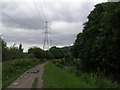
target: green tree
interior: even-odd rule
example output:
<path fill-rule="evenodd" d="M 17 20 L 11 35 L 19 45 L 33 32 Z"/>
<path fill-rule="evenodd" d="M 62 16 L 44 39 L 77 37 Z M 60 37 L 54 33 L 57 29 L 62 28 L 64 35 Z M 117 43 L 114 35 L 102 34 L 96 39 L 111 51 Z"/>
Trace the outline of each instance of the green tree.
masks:
<path fill-rule="evenodd" d="M 23 51 L 22 44 L 19 45 L 19 49 L 22 53 Z"/>
<path fill-rule="evenodd" d="M 32 47 L 34 48 L 29 48 L 28 50 L 28 54 L 33 54 L 36 58 L 41 59 L 45 58 L 45 51 L 44 51 L 38 47 Z"/>
<path fill-rule="evenodd" d="M 53 59 L 53 55 L 49 52 L 51 51 L 46 50 L 48 51 L 45 51 L 45 58 L 51 60 L 49 59 Z"/>
<path fill-rule="evenodd" d="M 64 55 L 61 49 L 57 47 L 51 47 L 50 50 L 49 50 L 55 59 L 61 59 L 65 56 Z"/>
<path fill-rule="evenodd" d="M 75 58 L 80 58 L 81 60 L 82 66 L 83 66 L 85 71 L 92 72 L 97 72 L 97 71 L 99 67 L 100 71 L 104 71 L 108 74 L 113 73 L 120 73 L 119 71 L 120 71 L 120 34 L 120 2 L 108 2 L 106 3 L 98 4 L 96 5 L 94 10 L 92 11 L 91 12 L 88 17 L 88 21 L 84 24 L 83 32 L 78 34 L 74 44 L 72 48 L 72 53 Z"/>
<path fill-rule="evenodd" d="M 7 44 L 4 40 L 0 38 L 0 42 L 1 50 L 0 52 L 2 56 L 2 61 L 8 60 L 7 59 Z"/>

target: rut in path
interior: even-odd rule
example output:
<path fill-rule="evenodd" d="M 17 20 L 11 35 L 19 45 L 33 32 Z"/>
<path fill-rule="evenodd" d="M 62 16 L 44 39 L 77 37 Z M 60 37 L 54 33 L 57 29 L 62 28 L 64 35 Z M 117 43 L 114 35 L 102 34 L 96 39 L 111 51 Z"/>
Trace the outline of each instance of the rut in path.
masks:
<path fill-rule="evenodd" d="M 42 64 L 40 64 L 36 66 L 31 69 L 28 70 L 23 74 L 9 86 L 6 88 L 31 88 L 33 83 L 36 77 L 38 79 L 37 82 L 37 87 L 35 88 L 43 88 L 43 81 L 42 77 L 44 70 L 44 66 L 48 63 L 50 62 L 48 61 Z"/>

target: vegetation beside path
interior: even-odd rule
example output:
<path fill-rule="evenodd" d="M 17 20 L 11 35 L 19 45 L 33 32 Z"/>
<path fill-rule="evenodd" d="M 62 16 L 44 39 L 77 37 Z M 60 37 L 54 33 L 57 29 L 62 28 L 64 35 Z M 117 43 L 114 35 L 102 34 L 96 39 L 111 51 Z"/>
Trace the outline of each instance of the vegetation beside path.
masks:
<path fill-rule="evenodd" d="M 12 60 L 4 62 L 3 63 L 2 79 L 3 82 L 1 83 L 3 84 L 2 87 L 4 88 L 8 86 L 10 84 L 15 80 L 22 74 L 27 70 L 43 62 L 44 61 L 42 61 L 38 59 L 15 59 L 17 60 Z"/>
<path fill-rule="evenodd" d="M 74 74 L 70 73 L 66 70 L 62 68 L 58 67 L 54 64 L 52 63 L 50 63 L 45 66 L 44 76 L 43 74 L 44 84 L 44 88 L 118 88 L 118 85 L 115 83 L 114 83 L 111 81 L 104 78 L 102 78 L 95 76 L 94 77 L 87 74 L 81 73 L 81 75 L 82 76 L 78 77 Z"/>

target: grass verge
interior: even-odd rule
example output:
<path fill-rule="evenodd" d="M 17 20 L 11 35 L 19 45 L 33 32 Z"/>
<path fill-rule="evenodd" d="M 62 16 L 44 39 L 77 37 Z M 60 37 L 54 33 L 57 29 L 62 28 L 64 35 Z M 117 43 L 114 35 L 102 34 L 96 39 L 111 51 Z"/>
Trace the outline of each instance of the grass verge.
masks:
<path fill-rule="evenodd" d="M 91 75 L 80 73 L 82 74 L 78 77 L 75 75 L 71 73 L 70 73 L 64 69 L 58 67 L 54 64 L 52 63 L 50 63 L 46 65 L 45 68 L 43 79 L 44 79 L 44 88 L 118 88 L 118 85 L 117 84 L 110 81 L 106 79 L 101 78 L 96 76 L 93 77 L 92 75 L 90 76 Z"/>
<path fill-rule="evenodd" d="M 100 73 L 99 74 L 95 73 L 88 73 L 90 74 L 86 73 L 83 73 L 75 69 L 77 68 L 74 66 L 69 66 L 66 70 L 65 68 L 66 71 L 75 75 L 80 78 L 81 81 L 87 83 L 92 86 L 94 86 L 98 88 L 120 88 L 120 87 L 119 83 L 118 83 L 114 81 L 114 82 L 109 78 L 107 78 L 104 74 Z"/>
<path fill-rule="evenodd" d="M 32 89 L 30 90 L 36 90 L 38 81 L 38 77 L 37 79 L 36 77 L 32 85 Z"/>
<path fill-rule="evenodd" d="M 82 82 L 81 82 L 79 78 L 74 75 L 69 73 L 63 69 L 62 69 L 58 67 L 52 63 L 50 63 L 45 66 L 44 76 L 43 74 L 44 84 L 44 88 L 83 88 L 85 87 L 94 88 L 86 83 Z"/>

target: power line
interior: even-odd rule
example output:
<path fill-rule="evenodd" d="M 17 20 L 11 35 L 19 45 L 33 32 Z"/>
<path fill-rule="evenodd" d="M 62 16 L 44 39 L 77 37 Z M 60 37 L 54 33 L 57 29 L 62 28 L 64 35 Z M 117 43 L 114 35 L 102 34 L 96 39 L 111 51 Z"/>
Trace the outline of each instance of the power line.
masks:
<path fill-rule="evenodd" d="M 41 20 L 44 24 L 44 20 L 42 18 L 41 14 L 39 15 L 40 17 L 40 22 Z M 27 5 L 32 9 L 29 9 L 33 12 L 33 9 L 32 11 L 33 8 L 31 8 L 30 4 Z M 34 1 L 31 1 L 34 6 L 35 7 L 36 7 L 33 2 Z M 38 11 L 39 11 L 37 8 L 35 9 Z M 39 13 L 38 12 L 38 14 L 39 14 Z"/>
<path fill-rule="evenodd" d="M 2 14 L 4 14 L 6 16 L 19 25 L 23 26 L 22 25 L 22 24 L 14 19 L 5 13 L 3 11 Z M 24 24 L 23 25 L 24 27 Z"/>
<path fill-rule="evenodd" d="M 41 8 L 42 8 L 45 19 L 45 21 L 49 21 L 48 20 L 46 16 L 44 4 L 41 2 L 45 2 L 44 1 L 41 1 L 40 5 L 41 3 Z"/>
<path fill-rule="evenodd" d="M 39 15 L 42 22 L 44 23 L 44 20 L 43 20 L 39 11 L 37 7 L 33 1 L 33 3 L 34 5 L 38 14 Z"/>
<path fill-rule="evenodd" d="M 51 22 L 50 21 L 50 20 L 47 13 L 48 11 L 48 7 L 47 9 L 46 4 L 43 0 L 43 6 L 46 12 L 47 21 Z"/>
<path fill-rule="evenodd" d="M 33 0 L 29 0 L 30 2 L 32 2 L 32 6 L 29 4 L 28 5 L 30 9 L 29 10 L 31 10 L 31 12 L 37 11 L 37 14 L 36 15 L 38 14 L 38 16 L 40 16 L 39 20 L 40 19 L 41 22 L 40 25 L 43 25 L 44 23 L 43 19 L 42 18 L 41 14 L 40 15 L 38 11 L 39 11 L 38 8 L 34 5 Z M 33 8 L 33 6 L 35 7 Z M 35 8 L 36 10 L 34 10 Z M 28 0 L 27 0 L 28 1 Z M 34 11 L 33 10 L 34 10 Z M 37 16 L 36 16 L 37 17 Z"/>
<path fill-rule="evenodd" d="M 16 5 L 21 11 L 22 12 L 24 13 L 22 14 L 26 20 L 26 17 L 29 17 L 29 20 L 30 18 L 31 22 L 34 22 L 25 12 L 20 8 L 16 2 L 13 2 L 15 6 Z"/>

